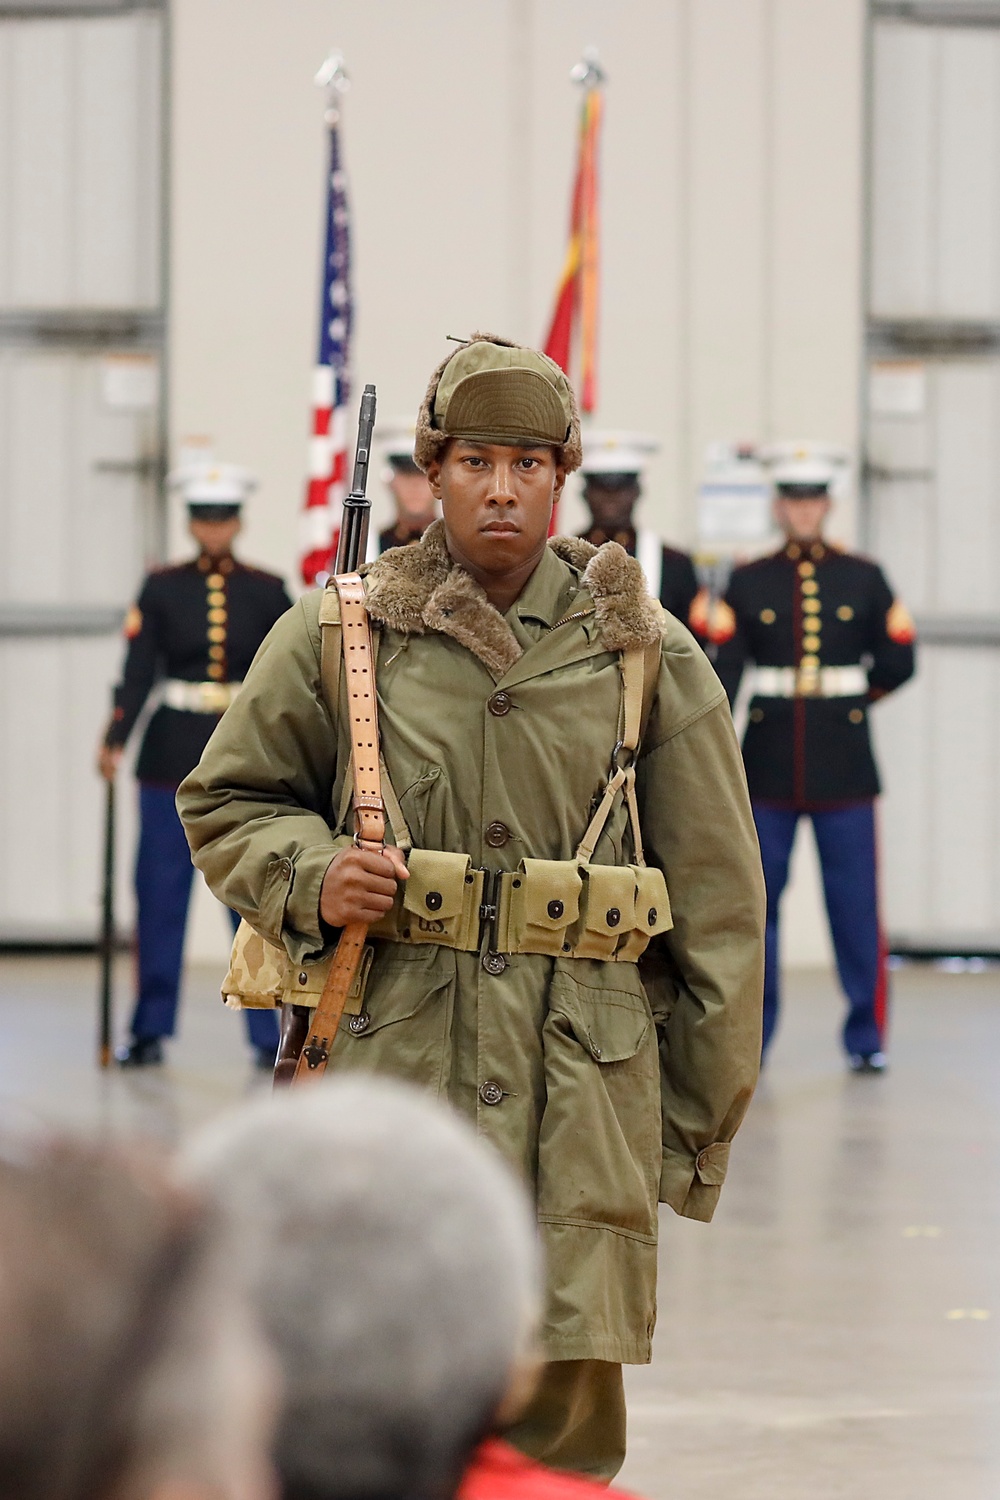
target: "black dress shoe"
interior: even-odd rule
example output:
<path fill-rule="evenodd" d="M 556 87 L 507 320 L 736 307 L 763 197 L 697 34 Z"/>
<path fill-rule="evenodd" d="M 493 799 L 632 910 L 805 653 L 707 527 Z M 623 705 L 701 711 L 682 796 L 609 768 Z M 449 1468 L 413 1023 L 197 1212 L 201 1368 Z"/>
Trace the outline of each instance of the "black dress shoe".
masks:
<path fill-rule="evenodd" d="M 258 1070 L 264 1072 L 272 1072 L 276 1063 L 277 1050 L 266 1047 L 256 1047 L 254 1051 L 254 1067 Z"/>
<path fill-rule="evenodd" d="M 137 1068 L 162 1065 L 164 1061 L 164 1052 L 161 1037 L 134 1037 L 131 1042 L 116 1049 L 115 1057 L 121 1068 Z"/>
<path fill-rule="evenodd" d="M 885 1054 L 880 1051 L 867 1054 L 852 1054 L 849 1059 L 849 1068 L 853 1073 L 862 1074 L 881 1074 L 886 1072 L 888 1067 L 888 1060 Z"/>

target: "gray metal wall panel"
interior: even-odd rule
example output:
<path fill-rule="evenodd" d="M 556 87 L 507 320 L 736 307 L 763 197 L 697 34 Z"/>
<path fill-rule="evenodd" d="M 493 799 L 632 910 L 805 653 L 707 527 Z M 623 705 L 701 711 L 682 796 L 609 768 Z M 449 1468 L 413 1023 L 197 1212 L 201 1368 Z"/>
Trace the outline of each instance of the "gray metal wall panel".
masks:
<path fill-rule="evenodd" d="M 102 828 L 100 787 L 94 772 L 94 750 L 107 713 L 107 684 L 117 672 L 121 645 L 113 639 L 73 641 L 0 641 L 0 818 L 8 856 L 0 865 L 0 941 L 51 936 L 86 937 L 94 935 L 98 919 Z M 130 864 L 135 822 L 129 787 L 122 786 L 119 826 L 118 911 L 123 929 L 131 922 Z"/>
<path fill-rule="evenodd" d="M 936 88 L 934 36 L 922 28 L 878 26 L 874 33 L 872 134 L 871 309 L 877 316 L 918 316 L 929 306 L 933 281 L 934 141 Z"/>
<path fill-rule="evenodd" d="M 8 438 L 0 454 L 0 473 L 6 502 L 0 515 L 0 600 L 6 603 L 127 605 L 142 571 L 144 516 L 149 507 L 148 482 L 128 471 L 103 468 L 109 463 L 129 464 L 152 452 L 155 441 L 154 414 L 109 408 L 102 397 L 102 355 L 81 352 L 8 349 L 0 352 L 0 411 L 4 412 Z"/>
<path fill-rule="evenodd" d="M 11 21 L 0 26 L 0 86 L 4 91 L 0 138 L 0 307 L 153 307 L 159 303 L 160 213 L 160 19 L 151 14 L 79 21 Z"/>
<path fill-rule="evenodd" d="M 988 320 L 1000 317 L 1000 42 L 996 32 L 939 30 L 927 27 L 887 24 L 875 26 L 874 61 L 871 310 L 876 317 Z"/>

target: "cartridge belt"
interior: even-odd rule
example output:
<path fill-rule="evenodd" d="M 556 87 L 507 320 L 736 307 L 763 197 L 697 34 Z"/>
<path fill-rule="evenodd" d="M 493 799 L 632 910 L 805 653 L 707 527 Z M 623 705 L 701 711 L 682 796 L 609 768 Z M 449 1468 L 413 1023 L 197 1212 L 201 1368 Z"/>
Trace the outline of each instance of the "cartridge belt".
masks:
<path fill-rule="evenodd" d="M 410 878 L 399 887 L 393 909 L 369 930 L 372 937 L 392 942 L 417 945 L 432 944 L 468 952 L 482 952 L 484 968 L 493 973 L 501 972 L 511 954 L 543 954 L 561 957 L 636 962 L 652 937 L 672 927 L 668 894 L 661 870 L 643 865 L 611 866 L 583 862 L 524 859 L 515 871 L 491 871 L 474 867 L 470 855 L 414 848 L 409 857 Z"/>
<path fill-rule="evenodd" d="M 172 709 L 205 714 L 222 714 L 230 706 L 242 686 L 242 682 L 189 681 L 169 678 L 162 685 L 162 702 Z"/>
<path fill-rule="evenodd" d="M 752 696 L 785 698 L 806 697 L 836 698 L 841 697 L 865 697 L 868 691 L 868 677 L 864 666 L 857 665 L 814 667 L 806 666 L 792 667 L 757 666 L 752 671 L 751 686 Z"/>

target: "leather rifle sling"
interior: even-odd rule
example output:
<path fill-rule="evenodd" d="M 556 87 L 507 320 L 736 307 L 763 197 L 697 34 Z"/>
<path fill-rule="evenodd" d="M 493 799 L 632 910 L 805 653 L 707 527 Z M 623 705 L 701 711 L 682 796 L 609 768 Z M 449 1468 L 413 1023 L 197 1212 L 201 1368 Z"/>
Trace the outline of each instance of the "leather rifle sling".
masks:
<path fill-rule="evenodd" d="M 363 582 L 358 574 L 345 574 L 332 580 L 340 599 L 342 642 L 347 689 L 357 846 L 378 851 L 384 847 L 385 813 L 381 790 L 374 655 Z M 295 1069 L 293 1083 L 324 1075 L 347 999 L 363 955 L 368 927 L 360 922 L 343 928 L 326 981 Z"/>

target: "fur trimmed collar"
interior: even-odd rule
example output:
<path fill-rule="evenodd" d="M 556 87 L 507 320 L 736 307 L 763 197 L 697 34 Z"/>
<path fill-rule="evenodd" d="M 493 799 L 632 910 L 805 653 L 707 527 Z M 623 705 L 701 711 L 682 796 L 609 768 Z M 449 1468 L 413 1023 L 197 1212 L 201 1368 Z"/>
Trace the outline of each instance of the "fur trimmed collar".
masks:
<path fill-rule="evenodd" d="M 475 654 L 496 678 L 503 676 L 524 653 L 509 624 L 488 601 L 484 590 L 449 556 L 443 522 L 435 521 L 418 544 L 390 549 L 366 569 L 367 609 L 371 618 L 400 633 L 420 635 L 434 630 L 450 636 Z M 649 597 L 640 564 L 613 541 L 598 548 L 582 539 L 561 537 L 549 542 L 555 554 L 581 576 L 582 585 L 593 597 L 596 621 L 603 645 L 611 651 L 650 643 L 660 637 L 659 606 Z"/>

